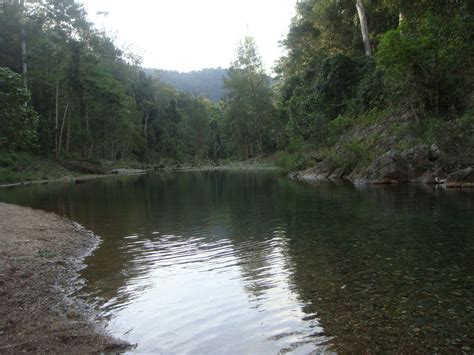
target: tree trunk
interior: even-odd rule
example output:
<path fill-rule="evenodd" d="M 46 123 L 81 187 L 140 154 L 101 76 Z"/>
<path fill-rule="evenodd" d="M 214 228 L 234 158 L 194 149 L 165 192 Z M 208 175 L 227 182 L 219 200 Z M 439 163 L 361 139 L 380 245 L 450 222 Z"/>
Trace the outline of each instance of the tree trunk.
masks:
<path fill-rule="evenodd" d="M 400 9 L 399 16 L 399 24 L 398 24 L 399 26 L 400 34 L 403 34 L 403 29 L 402 29 L 403 27 L 402 26 L 405 22 L 405 15 Z"/>
<path fill-rule="evenodd" d="M 59 137 L 58 148 L 58 157 L 61 153 L 62 139 L 64 129 L 65 121 L 66 120 L 69 106 L 69 101 L 68 99 L 64 113 L 62 123 Z"/>
<path fill-rule="evenodd" d="M 262 154 L 264 153 L 263 144 L 262 135 L 261 131 L 260 124 L 257 124 L 257 132 L 259 143 L 260 153 Z"/>
<path fill-rule="evenodd" d="M 255 89 L 254 84 L 251 78 L 249 78 L 249 82 L 251 87 L 252 93 L 252 98 L 255 110 L 256 116 L 255 123 L 259 141 L 260 151 L 262 154 L 263 152 L 263 146 L 262 137 L 261 133 L 260 126 L 261 117 L 259 107 L 257 102 Z"/>
<path fill-rule="evenodd" d="M 87 157 L 89 159 L 91 158 L 94 145 L 91 141 L 90 147 L 88 152 Z"/>
<path fill-rule="evenodd" d="M 144 133 L 146 142 L 148 142 L 147 135 L 148 126 L 149 114 L 148 109 L 145 113 L 144 124 Z"/>
<path fill-rule="evenodd" d="M 59 80 L 57 80 L 56 83 L 55 111 L 55 155 L 58 156 L 58 144 L 59 140 L 58 136 L 59 122 Z"/>
<path fill-rule="evenodd" d="M 364 43 L 365 53 L 368 57 L 372 55 L 371 42 L 370 44 L 369 32 L 367 23 L 367 19 L 365 7 L 363 0 L 357 0 L 356 5 L 360 22 L 362 38 Z"/>
<path fill-rule="evenodd" d="M 66 151 L 67 155 L 69 153 L 70 141 L 71 128 L 70 127 L 70 118 L 68 117 L 67 121 L 66 138 Z"/>
<path fill-rule="evenodd" d="M 245 143 L 246 155 L 246 159 L 249 159 L 250 157 L 250 151 L 249 147 L 248 136 L 246 132 L 245 134 Z"/>
<path fill-rule="evenodd" d="M 85 115 L 84 113 L 85 119 L 86 139 L 83 150 L 85 154 L 85 156 L 89 158 L 90 152 L 89 154 L 92 139 L 91 139 L 89 123 L 89 117 L 87 108 L 85 108 Z"/>
<path fill-rule="evenodd" d="M 402 24 L 405 20 L 405 16 L 403 12 L 401 10 L 399 13 L 399 26 L 403 25 Z"/>
<path fill-rule="evenodd" d="M 212 160 L 217 161 L 217 151 L 218 153 L 217 144 L 217 136 L 215 132 L 213 134 L 213 151 L 214 155 L 213 153 L 214 159 Z"/>
<path fill-rule="evenodd" d="M 103 149 L 103 156 L 106 160 L 107 156 L 107 150 L 108 132 L 108 127 L 107 123 L 105 123 L 104 132 Z"/>
<path fill-rule="evenodd" d="M 22 41 L 21 39 L 22 57 L 22 63 L 23 79 L 24 87 L 27 88 L 28 88 L 27 76 L 27 62 L 26 60 L 27 56 L 26 47 L 26 43 L 25 36 L 26 38 L 26 33 L 24 28 L 22 28 L 21 31 Z"/>
<path fill-rule="evenodd" d="M 88 111 L 86 108 L 85 112 L 86 130 L 87 137 L 90 141 L 90 136 L 89 119 Z"/>
<path fill-rule="evenodd" d="M 21 14 L 20 20 L 21 28 L 21 39 L 22 61 L 22 70 L 24 87 L 27 88 L 27 61 L 26 40 L 25 19 L 24 13 L 25 9 L 24 8 L 24 0 L 20 0 Z"/>

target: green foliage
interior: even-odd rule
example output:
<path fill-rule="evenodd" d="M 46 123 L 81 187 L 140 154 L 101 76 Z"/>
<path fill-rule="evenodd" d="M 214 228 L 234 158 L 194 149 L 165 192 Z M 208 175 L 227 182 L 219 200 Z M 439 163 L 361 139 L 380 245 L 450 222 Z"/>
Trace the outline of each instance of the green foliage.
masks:
<path fill-rule="evenodd" d="M 346 133 L 353 127 L 354 123 L 354 118 L 347 115 L 343 115 L 339 116 L 328 124 L 328 136 L 332 139 L 331 143 L 334 144 L 338 138 L 342 135 Z"/>
<path fill-rule="evenodd" d="M 0 149 L 23 150 L 35 149 L 36 145 L 38 116 L 34 110 L 28 103 L 31 95 L 23 85 L 22 77 L 7 68 L 0 67 Z"/>
<path fill-rule="evenodd" d="M 338 150 L 331 156 L 329 160 L 335 168 L 341 168 L 346 171 L 350 171 L 357 167 L 366 167 L 381 153 L 375 149 L 375 145 L 369 140 L 365 140 L 352 138 L 350 139 L 344 140 L 342 144 L 338 146 Z"/>
<path fill-rule="evenodd" d="M 46 0 L 39 2 L 4 1 L 0 8 L 0 150 L 11 152 L 36 152 L 59 159 L 120 161 L 161 164 L 195 164 L 232 158 L 247 159 L 278 153 L 278 163 L 288 168 L 304 167 L 311 161 L 305 158 L 305 151 L 325 151 L 335 164 L 346 168 L 368 163 L 387 135 L 404 136 L 397 144 L 408 146 L 414 142 L 437 143 L 456 154 L 467 164 L 470 155 L 461 153 L 472 141 L 465 132 L 471 132 L 474 80 L 473 12 L 467 1 L 443 0 L 387 1 L 365 1 L 374 58 L 365 56 L 358 17 L 354 0 L 310 0 L 297 2 L 297 12 L 284 45 L 288 53 L 276 66 L 277 79 L 266 76 L 254 39 L 248 37 L 240 44 L 230 70 L 206 70 L 186 74 L 162 71 L 158 73 L 140 68 L 140 58 L 119 49 L 108 36 L 92 27 L 80 3 L 74 0 Z M 42 169 L 17 167 L 4 152 L 0 173 L 12 180 L 23 174 L 37 175 Z M 385 117 L 400 117 L 401 124 L 387 124 L 384 138 L 360 135 L 360 130 L 372 125 L 380 132 Z M 218 103 L 199 97 L 203 93 L 216 100 L 222 96 L 224 88 L 227 96 Z M 20 76 L 25 58 L 29 69 L 25 77 Z M 29 56 L 23 58 L 21 50 L 23 40 Z M 163 81 L 173 82 L 182 93 Z"/>
<path fill-rule="evenodd" d="M 364 72 L 364 59 L 360 60 L 337 54 L 337 55 L 325 58 L 321 64 L 320 71 L 317 77 L 314 89 L 317 94 L 315 105 L 324 117 L 328 119 L 333 119 L 342 113 L 345 109 L 349 99 L 354 96 L 357 83 L 359 82 Z"/>
<path fill-rule="evenodd" d="M 21 28 L 20 23 L 21 7 L 19 2 L 14 2 L 9 4 L 5 1 L 0 4 L 0 67 L 7 67 L 16 72 L 21 72 Z"/>
<path fill-rule="evenodd" d="M 289 153 L 285 151 L 280 151 L 276 153 L 276 162 L 277 166 L 282 168 L 287 171 L 291 171 L 301 169 L 304 165 L 306 161 L 306 157 L 301 151 L 299 152 Z"/>
<path fill-rule="evenodd" d="M 364 113 L 372 111 L 383 110 L 386 105 L 386 98 L 384 90 L 384 74 L 383 70 L 376 66 L 374 62 L 370 58 L 366 58 L 366 65 L 364 74 L 361 78 L 357 85 L 355 96 L 352 101 L 348 106 L 349 110 L 355 113 Z"/>
<path fill-rule="evenodd" d="M 21 152 L 2 152 L 0 155 L 0 168 L 8 168 L 19 169 L 32 163 L 33 159 L 29 153 Z"/>
<path fill-rule="evenodd" d="M 278 123 L 275 119 L 276 114 L 272 98 L 270 83 L 266 75 L 253 38 L 247 37 L 239 44 L 235 61 L 229 70 L 228 76 L 224 78 L 224 85 L 228 93 L 224 105 L 226 125 L 228 130 L 228 137 L 231 142 L 232 149 L 238 157 L 248 159 L 261 154 L 266 154 L 275 150 L 278 143 L 279 127 L 274 124 Z"/>
<path fill-rule="evenodd" d="M 370 58 L 362 57 L 351 57 L 341 54 L 314 57 L 309 65 L 305 65 L 304 70 L 297 75 L 289 77 L 283 84 L 280 90 L 284 108 L 287 107 L 288 124 L 287 125 L 289 134 L 302 137 L 316 147 L 326 144 L 327 126 L 331 121 L 345 112 L 359 112 L 365 109 L 372 109 L 381 105 L 380 92 L 380 75 L 373 75 L 374 63 Z"/>
<path fill-rule="evenodd" d="M 280 60 L 276 69 L 279 76 L 279 111 L 286 118 L 287 152 L 295 154 L 292 142 L 296 141 L 301 151 L 314 149 L 327 152 L 335 167 L 353 168 L 357 165 L 366 165 L 387 146 L 387 141 L 395 141 L 407 147 L 413 144 L 443 142 L 443 129 L 450 136 L 457 136 L 454 128 L 464 120 L 463 115 L 473 108 L 474 49 L 472 45 L 474 26 L 473 12 L 466 1 L 443 0 L 435 2 L 425 0 L 407 1 L 365 1 L 368 19 L 369 35 L 373 48 L 374 57 L 363 56 L 363 47 L 355 1 L 311 0 L 297 3 L 297 15 L 293 21 L 287 38 L 284 42 L 289 54 Z M 386 134 L 373 137 L 364 136 L 359 133 L 370 126 L 379 132 L 383 126 L 387 126 Z M 400 125 L 392 124 L 394 117 L 400 117 Z M 465 148 L 467 143 L 465 138 L 461 146 Z"/>
<path fill-rule="evenodd" d="M 224 117 L 222 106 L 178 91 L 155 76 L 146 74 L 139 66 L 140 59 L 119 49 L 109 37 L 92 27 L 80 3 L 73 0 L 47 0 L 40 2 L 5 2 L 0 5 L 0 64 L 13 70 L 3 69 L 0 73 L 1 90 L 0 149 L 34 151 L 37 145 L 42 156 L 53 156 L 60 160 L 87 160 L 130 161 L 180 163 L 221 159 L 234 154 L 233 127 Z M 214 82 L 219 88 L 218 97 L 222 95 L 223 84 L 221 80 L 224 70 L 205 70 L 199 73 L 190 73 L 186 77 L 191 79 L 202 76 Z M 24 38 L 28 52 L 28 86 L 31 91 L 31 100 L 19 74 L 22 66 L 21 43 Z M 269 109 L 262 104 L 262 112 Z M 15 179 L 13 170 L 10 179 Z M 201 93 L 193 90 L 192 95 Z"/>
<path fill-rule="evenodd" d="M 38 157 L 26 152 L 14 152 L 0 151 L 0 183 L 12 183 L 21 181 L 36 180 L 40 180 L 48 178 L 60 177 L 63 173 L 54 161 L 47 159 Z"/>
<path fill-rule="evenodd" d="M 389 102 L 404 111 L 412 110 L 414 114 L 421 115 L 428 113 L 446 116 L 457 114 L 464 111 L 468 105 L 466 93 L 472 92 L 473 86 L 473 68 L 471 63 L 474 58 L 474 51 L 471 45 L 472 35 L 474 28 L 474 18 L 465 14 L 461 8 L 450 13 L 435 13 L 428 11 L 420 16 L 415 23 L 409 23 L 396 30 L 387 31 L 381 38 L 376 54 L 377 62 L 385 74 L 386 95 L 390 97 Z"/>

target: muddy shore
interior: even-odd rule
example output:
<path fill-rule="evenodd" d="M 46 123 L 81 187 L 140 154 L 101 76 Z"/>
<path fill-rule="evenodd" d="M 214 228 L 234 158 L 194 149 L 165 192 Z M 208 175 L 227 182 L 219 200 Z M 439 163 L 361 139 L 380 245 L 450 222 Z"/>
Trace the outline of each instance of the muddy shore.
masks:
<path fill-rule="evenodd" d="M 106 334 L 93 310 L 85 304 L 71 295 L 78 286 L 78 271 L 84 266 L 83 259 L 96 248 L 99 242 L 99 238 L 76 223 L 60 217 L 54 214 L 13 205 L 0 203 L 0 353 L 38 352 L 71 353 L 88 353 L 104 351 L 119 351 L 127 348 L 127 344 Z"/>

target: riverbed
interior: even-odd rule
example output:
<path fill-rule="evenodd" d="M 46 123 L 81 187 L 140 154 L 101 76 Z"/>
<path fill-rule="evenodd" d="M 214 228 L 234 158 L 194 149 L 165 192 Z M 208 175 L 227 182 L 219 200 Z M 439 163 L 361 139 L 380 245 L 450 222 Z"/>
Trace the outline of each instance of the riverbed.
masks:
<path fill-rule="evenodd" d="M 358 186 L 332 183 L 302 184 L 270 171 L 202 171 L 198 172 L 167 172 L 135 176 L 123 176 L 86 181 L 82 184 L 58 183 L 0 189 L 0 200 L 51 211 L 80 223 L 102 238 L 101 246 L 85 261 L 87 266 L 81 273 L 83 287 L 75 294 L 97 309 L 111 334 L 137 345 L 136 352 L 191 353 L 308 353 L 328 350 L 345 351 L 471 351 L 474 347 L 474 265 L 474 193 L 448 190 L 424 185 L 385 186 Z"/>

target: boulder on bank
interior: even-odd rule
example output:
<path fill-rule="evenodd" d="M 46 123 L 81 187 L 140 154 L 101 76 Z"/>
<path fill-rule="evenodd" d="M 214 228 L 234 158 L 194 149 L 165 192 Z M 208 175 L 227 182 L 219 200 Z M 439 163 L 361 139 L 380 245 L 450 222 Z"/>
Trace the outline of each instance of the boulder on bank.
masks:
<path fill-rule="evenodd" d="M 394 183 L 412 182 L 435 183 L 441 180 L 444 176 L 441 159 L 442 154 L 438 147 L 434 144 L 430 146 L 425 144 L 421 144 L 412 148 L 399 152 L 394 150 L 390 150 L 375 159 L 364 172 L 361 179 L 363 182 L 383 184 Z"/>
<path fill-rule="evenodd" d="M 359 184 L 396 184 L 409 182 L 433 184 L 441 184 L 446 182 L 447 174 L 447 162 L 445 156 L 435 143 L 431 145 L 424 144 L 420 144 L 416 146 L 402 151 L 390 149 L 372 161 L 372 163 L 367 167 L 358 166 L 350 172 L 343 168 L 335 168 L 326 160 L 317 163 L 314 167 L 298 172 L 294 172 L 289 175 L 290 178 L 298 180 L 314 181 L 325 180 L 347 180 Z M 451 180 L 448 179 L 448 186 L 468 186 L 472 181 L 472 172 L 466 169 L 452 174 Z"/>
<path fill-rule="evenodd" d="M 406 180 L 406 172 L 403 166 L 401 156 L 400 154 L 393 150 L 389 150 L 374 160 L 357 181 L 362 181 L 380 184 L 385 183 L 397 183 Z"/>
<path fill-rule="evenodd" d="M 334 180 L 341 180 L 344 176 L 346 172 L 345 173 L 345 169 L 341 168 L 338 168 L 334 170 L 329 177 L 329 179 Z"/>
<path fill-rule="evenodd" d="M 317 181 L 322 180 L 326 180 L 330 177 L 334 170 L 330 166 L 326 161 L 318 162 L 314 167 L 301 171 L 293 172 L 288 175 L 289 178 L 296 180 Z"/>
<path fill-rule="evenodd" d="M 469 167 L 464 169 L 460 170 L 454 172 L 449 175 L 446 181 L 446 186 L 449 187 L 474 187 L 474 167 Z"/>

